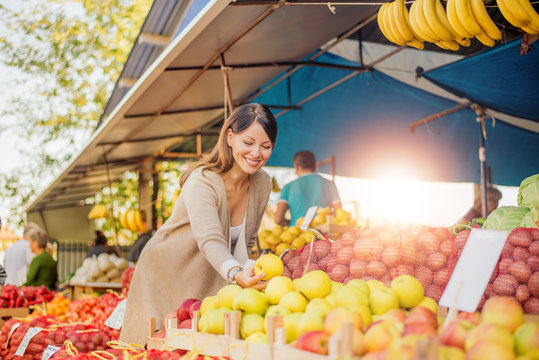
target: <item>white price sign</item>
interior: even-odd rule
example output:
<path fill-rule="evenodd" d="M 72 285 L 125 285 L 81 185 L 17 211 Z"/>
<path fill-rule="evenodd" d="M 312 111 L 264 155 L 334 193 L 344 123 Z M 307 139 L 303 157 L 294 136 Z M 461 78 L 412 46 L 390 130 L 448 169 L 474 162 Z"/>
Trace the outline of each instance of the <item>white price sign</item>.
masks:
<path fill-rule="evenodd" d="M 29 344 L 33 337 L 43 330 L 42 328 L 36 327 L 30 327 L 26 333 L 17 350 L 15 354 L 15 356 L 23 356 Z"/>
<path fill-rule="evenodd" d="M 304 231 L 308 229 L 309 225 L 312 221 L 316 213 L 318 207 L 316 206 L 312 206 L 314 207 L 309 208 L 300 227 L 300 229 Z"/>
<path fill-rule="evenodd" d="M 111 314 L 104 323 L 109 327 L 118 330 L 122 328 L 124 317 L 126 309 L 126 305 L 127 299 L 124 299 L 119 303 Z"/>
<path fill-rule="evenodd" d="M 5 344 L 4 349 L 7 349 L 8 347 L 9 342 L 12 335 L 17 328 L 20 327 L 21 323 L 15 323 L 12 327 L 8 336 Z"/>
<path fill-rule="evenodd" d="M 41 360 L 49 360 L 54 354 L 60 350 L 60 347 L 55 346 L 51 345 L 48 345 L 46 349 L 44 351 L 42 355 Z"/>

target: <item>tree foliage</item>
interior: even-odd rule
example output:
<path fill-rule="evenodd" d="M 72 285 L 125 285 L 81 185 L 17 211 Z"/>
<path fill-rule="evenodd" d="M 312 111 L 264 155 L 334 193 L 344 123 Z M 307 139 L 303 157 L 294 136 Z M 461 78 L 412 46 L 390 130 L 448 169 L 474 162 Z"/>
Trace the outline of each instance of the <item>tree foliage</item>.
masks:
<path fill-rule="evenodd" d="M 17 168 L 10 174 L 0 174 L 0 196 L 11 199 L 14 203 L 14 216 L 20 218 L 21 208 L 34 194 L 41 180 L 52 181 L 51 175 L 57 172 L 76 153 L 95 128 L 138 32 L 151 5 L 151 0 L 52 0 L 48 1 L 30 0 L 19 2 L 1 0 L 0 5 L 0 15 L 3 20 L 0 30 L 0 62 L 14 75 L 4 87 L 8 105 L 0 109 L 4 128 L 13 134 L 27 139 L 30 145 L 23 154 L 24 165 Z"/>

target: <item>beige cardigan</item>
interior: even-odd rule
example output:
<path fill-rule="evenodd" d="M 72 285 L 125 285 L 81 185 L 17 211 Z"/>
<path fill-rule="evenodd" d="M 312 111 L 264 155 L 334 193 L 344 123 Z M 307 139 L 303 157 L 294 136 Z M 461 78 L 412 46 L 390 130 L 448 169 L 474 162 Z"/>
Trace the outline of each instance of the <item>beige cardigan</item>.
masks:
<path fill-rule="evenodd" d="M 249 248 L 254 245 L 258 230 L 271 190 L 271 179 L 262 169 L 249 176 L 249 188 L 244 231 L 240 235 L 234 254 L 242 259 L 237 259 L 231 254 L 229 232 L 230 225 L 228 203 L 224 184 L 221 175 L 207 170 L 203 172 L 199 167 L 189 177 L 184 185 L 170 217 L 159 229 L 144 248 L 134 272 L 127 301 L 127 306 L 120 340 L 129 343 L 145 344 L 149 317 L 156 317 L 157 327 L 161 329 L 164 316 L 175 310 L 183 300 L 194 297 L 202 300 L 205 296 L 213 295 L 222 287 L 226 285 L 226 273 L 232 264 L 243 262 Z"/>

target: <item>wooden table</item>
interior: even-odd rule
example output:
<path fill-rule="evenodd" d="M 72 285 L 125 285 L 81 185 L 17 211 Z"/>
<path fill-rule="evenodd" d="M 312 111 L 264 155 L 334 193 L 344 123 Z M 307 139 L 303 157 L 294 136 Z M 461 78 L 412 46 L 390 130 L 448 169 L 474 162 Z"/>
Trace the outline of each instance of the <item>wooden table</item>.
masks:
<path fill-rule="evenodd" d="M 30 312 L 28 307 L 21 307 L 17 308 L 0 308 L 0 328 L 2 328 L 5 323 L 8 319 L 4 320 L 4 318 L 23 318 L 27 316 Z"/>
<path fill-rule="evenodd" d="M 72 300 L 80 298 L 83 294 L 89 294 L 97 292 L 98 293 L 104 293 L 110 290 L 118 292 L 121 290 L 121 283 L 72 283 L 70 282 L 67 286 L 69 296 Z"/>

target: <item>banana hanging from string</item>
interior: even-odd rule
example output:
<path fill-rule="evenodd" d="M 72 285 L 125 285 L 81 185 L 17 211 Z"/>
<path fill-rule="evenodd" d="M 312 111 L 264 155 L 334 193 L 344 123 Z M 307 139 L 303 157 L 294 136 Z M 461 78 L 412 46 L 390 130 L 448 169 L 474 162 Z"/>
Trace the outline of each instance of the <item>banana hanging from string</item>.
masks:
<path fill-rule="evenodd" d="M 457 15 L 456 4 L 456 0 L 447 0 L 446 9 L 446 13 L 450 24 L 454 31 L 458 34 L 463 38 L 473 38 L 474 36 L 473 34 L 469 33 L 460 21 Z"/>
<path fill-rule="evenodd" d="M 529 0 L 513 0 L 509 1 L 505 0 L 497 0 L 498 8 L 506 20 L 514 26 L 520 28 L 530 34 L 539 34 L 539 15 L 532 6 Z"/>
<path fill-rule="evenodd" d="M 395 4 L 395 2 L 391 2 L 389 6 L 384 14 L 385 24 L 386 24 L 386 28 L 388 28 L 389 33 L 397 40 L 397 44 L 398 44 L 402 46 L 406 45 L 407 39 L 402 36 L 399 31 L 397 27 L 396 19 L 394 17 L 393 12 L 393 8 Z"/>
<path fill-rule="evenodd" d="M 423 42 L 415 37 L 415 35 L 408 25 L 404 14 L 405 6 L 402 0 L 398 0 L 392 3 L 384 3 L 379 10 L 377 19 L 379 27 L 382 33 L 389 41 L 401 46 L 407 45 L 422 49 L 424 48 Z M 403 15 L 399 17 L 399 12 L 403 12 Z"/>
<path fill-rule="evenodd" d="M 414 32 L 410 25 L 409 20 L 409 15 L 405 4 L 403 0 L 395 0 L 392 5 L 393 15 L 393 19 L 397 26 L 397 30 L 406 41 L 406 45 L 419 49 L 424 49 L 423 39 Z"/>
<path fill-rule="evenodd" d="M 440 0 L 436 0 L 435 4 L 435 8 L 438 18 L 445 28 L 447 28 L 453 35 L 456 42 L 461 45 L 466 47 L 470 46 L 471 42 L 469 38 L 462 37 L 459 33 L 455 31 L 449 22 L 447 14 Z"/>
<path fill-rule="evenodd" d="M 426 41 L 434 43 L 437 40 L 429 35 L 429 33 L 423 31 L 422 27 L 419 24 L 416 13 L 417 12 L 417 8 L 419 4 L 419 1 L 414 1 L 410 9 L 409 16 L 409 21 L 414 32 L 415 33 L 420 37 Z"/>
<path fill-rule="evenodd" d="M 484 27 L 488 27 L 490 32 L 497 36 L 492 26 L 487 26 L 488 21 L 492 22 L 485 8 L 484 12 L 480 10 L 480 6 L 476 6 L 477 10 L 477 14 L 474 14 L 472 7 L 472 0 L 456 0 L 456 10 L 459 21 L 469 33 L 473 34 L 477 39 L 485 45 L 491 47 L 494 45 L 494 39 L 487 34 L 480 24 L 481 23 L 485 23 Z M 477 20 L 476 16 L 481 18 L 481 22 Z M 501 32 L 500 37 L 501 39 Z"/>
<path fill-rule="evenodd" d="M 377 17 L 378 25 L 382 33 L 386 39 L 398 45 L 402 44 L 398 44 L 397 40 L 390 31 L 389 26 L 385 24 L 387 23 L 386 19 L 385 14 L 387 10 L 390 6 L 390 3 L 384 3 L 379 9 Z"/>
<path fill-rule="evenodd" d="M 423 0 L 423 12 L 430 27 L 435 33 L 439 39 L 449 41 L 456 39 L 451 31 L 445 27 L 438 15 L 436 11 L 436 0 Z"/>
<path fill-rule="evenodd" d="M 458 45 L 455 41 L 451 40 L 447 40 L 441 37 L 432 27 L 427 19 L 425 11 L 425 7 L 431 5 L 429 4 L 425 5 L 425 2 L 431 0 L 417 0 L 417 5 L 415 9 L 414 16 L 418 26 L 420 27 L 422 32 L 427 33 L 428 37 L 434 40 L 433 42 L 438 46 L 443 49 L 450 50 L 458 50 Z M 445 34 L 446 39 L 450 37 L 449 35 Z"/>
<path fill-rule="evenodd" d="M 481 28 L 491 39 L 496 40 L 501 40 L 502 36 L 501 32 L 492 20 L 489 15 L 485 7 L 483 0 L 471 0 L 471 6 L 472 12 L 477 22 Z"/>

